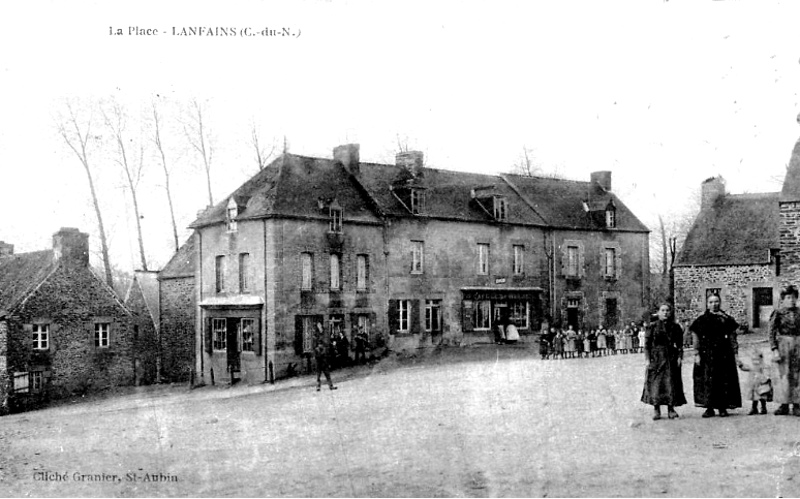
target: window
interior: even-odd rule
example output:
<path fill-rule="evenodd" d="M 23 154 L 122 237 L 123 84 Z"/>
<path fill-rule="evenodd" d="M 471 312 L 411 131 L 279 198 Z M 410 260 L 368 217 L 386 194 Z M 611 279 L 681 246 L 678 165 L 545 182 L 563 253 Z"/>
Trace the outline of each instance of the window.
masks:
<path fill-rule="evenodd" d="M 529 303 L 526 301 L 511 301 L 509 304 L 510 313 L 509 318 L 514 322 L 518 329 L 529 329 L 528 318 Z"/>
<path fill-rule="evenodd" d="M 49 350 L 49 324 L 34 324 L 32 327 L 32 332 L 33 350 Z"/>
<path fill-rule="evenodd" d="M 356 282 L 356 286 L 357 290 L 367 290 L 368 270 L 368 255 L 359 254 L 356 258 L 357 274 Z"/>
<path fill-rule="evenodd" d="M 212 334 L 213 350 L 220 350 L 218 351 L 226 350 L 227 346 L 227 326 L 225 318 L 212 318 Z"/>
<path fill-rule="evenodd" d="M 41 391 L 43 387 L 44 376 L 42 371 L 32 371 L 31 374 L 30 385 L 31 383 L 31 390 L 35 392 Z"/>
<path fill-rule="evenodd" d="M 604 276 L 607 278 L 616 278 L 616 248 L 605 248 L 604 253 Z"/>
<path fill-rule="evenodd" d="M 249 282 L 248 275 L 249 277 L 249 269 L 250 255 L 247 253 L 241 253 L 239 256 L 239 281 L 240 293 L 246 293 L 250 291 Z"/>
<path fill-rule="evenodd" d="M 398 332 L 403 333 L 408 333 L 410 330 L 410 312 L 411 304 L 410 300 L 398 300 Z"/>
<path fill-rule="evenodd" d="M 611 209 L 607 209 L 605 213 L 606 217 L 606 227 L 609 228 L 613 228 L 617 225 L 616 224 L 615 210 Z"/>
<path fill-rule="evenodd" d="M 606 302 L 605 319 L 605 328 L 614 328 L 618 326 L 618 303 L 616 298 L 608 298 L 604 301 Z"/>
<path fill-rule="evenodd" d="M 340 255 L 336 254 L 330 254 L 330 290 L 340 290 Z"/>
<path fill-rule="evenodd" d="M 489 244 L 478 244 L 478 271 L 477 271 L 479 275 L 487 275 L 489 272 Z"/>
<path fill-rule="evenodd" d="M 475 330 L 486 330 L 491 329 L 491 302 L 487 300 L 476 301 L 476 311 Z"/>
<path fill-rule="evenodd" d="M 110 323 L 94 323 L 95 335 L 95 347 L 105 348 L 109 347 L 109 337 Z"/>
<path fill-rule="evenodd" d="M 773 302 L 773 292 L 772 288 L 764 287 L 754 287 L 752 290 L 753 306 L 752 323 L 752 327 L 757 328 L 769 325 L 769 319 L 774 309 Z"/>
<path fill-rule="evenodd" d="M 221 255 L 217 255 L 215 259 L 215 284 L 216 292 L 220 293 L 225 291 L 225 256 Z"/>
<path fill-rule="evenodd" d="M 513 245 L 513 275 L 524 275 L 524 246 L 520 245 Z"/>
<path fill-rule="evenodd" d="M 310 253 L 301 253 L 301 290 L 312 290 L 313 261 L 313 255 Z"/>
<path fill-rule="evenodd" d="M 494 216 L 495 220 L 501 221 L 505 221 L 507 218 L 507 202 L 505 198 L 497 196 L 493 198 L 494 202 Z"/>
<path fill-rule="evenodd" d="M 241 345 L 243 351 L 254 352 L 255 350 L 255 319 L 249 318 L 243 318 L 240 323 L 241 337 Z"/>
<path fill-rule="evenodd" d="M 313 341 L 316 330 L 316 327 L 313 316 L 302 316 L 302 347 L 303 353 L 310 353 L 313 349 Z"/>
<path fill-rule="evenodd" d="M 578 272 L 579 248 L 575 246 L 567 246 L 567 275 L 573 277 L 578 277 Z"/>
<path fill-rule="evenodd" d="M 412 245 L 412 263 L 411 272 L 419 274 L 423 273 L 424 269 L 424 241 L 411 241 Z"/>
<path fill-rule="evenodd" d="M 424 192 L 421 190 L 412 188 L 410 191 L 410 205 L 412 214 L 421 214 L 424 210 Z"/>
<path fill-rule="evenodd" d="M 441 332 L 441 300 L 425 300 L 425 332 Z"/>
<path fill-rule="evenodd" d="M 233 198 L 231 198 L 227 206 L 226 212 L 226 216 L 227 232 L 235 232 L 237 229 L 237 225 L 236 218 L 238 214 L 238 208 Z"/>
<path fill-rule="evenodd" d="M 370 316 L 362 314 L 357 316 L 357 324 L 359 331 L 363 331 L 369 340 L 370 334 Z"/>
<path fill-rule="evenodd" d="M 329 211 L 330 217 L 330 231 L 336 233 L 342 233 L 342 219 L 343 213 L 341 208 L 334 207 L 330 207 Z"/>

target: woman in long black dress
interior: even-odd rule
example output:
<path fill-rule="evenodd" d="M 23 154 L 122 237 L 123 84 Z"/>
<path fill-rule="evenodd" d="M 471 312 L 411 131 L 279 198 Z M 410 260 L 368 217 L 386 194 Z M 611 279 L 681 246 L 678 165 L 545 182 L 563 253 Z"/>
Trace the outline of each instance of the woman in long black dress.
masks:
<path fill-rule="evenodd" d="M 739 326 L 735 320 L 720 309 L 721 301 L 720 296 L 712 295 L 707 298 L 707 311 L 696 319 L 690 327 L 693 334 L 693 342 L 695 357 L 695 364 L 693 376 L 694 384 L 694 398 L 696 406 L 707 408 L 702 417 L 713 417 L 715 408 L 721 417 L 728 416 L 727 410 L 741 407 L 741 395 L 737 371 L 738 353 L 737 330 Z"/>
<path fill-rule="evenodd" d="M 677 419 L 678 415 L 674 408 L 685 404 L 686 400 L 684 395 L 681 372 L 683 350 L 682 343 L 682 329 L 670 317 L 671 307 L 667 304 L 661 304 L 658 313 L 658 320 L 652 323 L 645 333 L 644 350 L 647 362 L 646 377 L 641 401 L 654 407 L 654 420 L 661 419 L 660 405 L 667 405 L 669 419 Z"/>

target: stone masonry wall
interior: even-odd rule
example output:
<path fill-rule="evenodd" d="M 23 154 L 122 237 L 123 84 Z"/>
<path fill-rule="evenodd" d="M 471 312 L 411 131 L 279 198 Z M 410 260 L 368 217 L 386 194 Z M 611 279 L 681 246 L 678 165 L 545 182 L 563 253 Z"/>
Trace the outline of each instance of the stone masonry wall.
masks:
<path fill-rule="evenodd" d="M 733 266 L 707 266 L 675 267 L 676 318 L 683 325 L 689 324 L 706 310 L 706 289 L 711 288 L 719 288 L 721 292 L 722 308 L 738 322 L 749 327 L 753 324 L 753 287 L 769 287 L 773 289 L 773 304 L 778 305 L 779 287 L 774 272 L 774 267 L 767 265 L 737 265 Z"/>
<path fill-rule="evenodd" d="M 800 203 L 780 203 L 780 214 L 779 233 L 780 247 L 781 269 L 780 281 L 782 285 L 793 284 L 796 286 L 800 284 Z"/>
<path fill-rule="evenodd" d="M 176 382 L 188 381 L 191 373 L 195 335 L 195 306 L 196 306 L 194 277 L 161 279 L 159 283 L 160 293 L 160 339 L 161 377 L 163 381 Z"/>

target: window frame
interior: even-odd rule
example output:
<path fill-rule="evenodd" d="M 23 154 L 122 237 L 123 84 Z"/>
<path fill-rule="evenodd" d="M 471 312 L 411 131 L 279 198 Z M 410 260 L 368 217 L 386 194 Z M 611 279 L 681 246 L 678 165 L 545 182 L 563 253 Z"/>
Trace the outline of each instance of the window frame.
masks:
<path fill-rule="evenodd" d="M 616 214 L 614 209 L 606 209 L 605 214 L 606 227 L 609 228 L 615 228 L 616 226 Z"/>
<path fill-rule="evenodd" d="M 417 215 L 423 213 L 424 209 L 424 192 L 422 189 L 414 188 L 410 188 L 409 193 L 409 204 L 411 209 L 411 213 Z"/>
<path fill-rule="evenodd" d="M 226 290 L 226 255 L 215 255 L 215 287 L 216 293 L 224 293 Z"/>
<path fill-rule="evenodd" d="M 413 240 L 411 241 L 412 249 L 412 257 L 411 274 L 424 274 L 424 241 Z"/>
<path fill-rule="evenodd" d="M 227 351 L 227 319 L 223 317 L 211 317 L 212 349 L 214 351 Z"/>
<path fill-rule="evenodd" d="M 110 328 L 111 324 L 108 322 L 94 322 L 94 342 L 95 348 L 110 348 Z"/>
<path fill-rule="evenodd" d="M 473 331 L 488 331 L 492 329 L 492 304 L 491 300 L 474 300 L 474 310 L 475 316 L 474 320 Z M 486 310 L 482 309 L 485 304 Z"/>
<path fill-rule="evenodd" d="M 616 278 L 617 274 L 617 249 L 612 247 L 605 247 L 604 250 L 603 269 L 603 273 L 604 277 L 609 278 Z"/>
<path fill-rule="evenodd" d="M 509 318 L 514 321 L 518 329 L 525 330 L 530 329 L 530 302 L 526 300 L 509 300 L 508 309 L 509 307 Z M 525 311 L 518 311 L 517 308 L 520 305 L 524 305 Z M 519 317 L 524 317 L 524 324 L 519 324 Z"/>
<path fill-rule="evenodd" d="M 257 328 L 256 319 L 251 317 L 240 318 L 239 326 L 241 333 L 241 337 L 240 346 L 242 351 L 245 352 L 258 353 L 255 351 Z M 244 325 L 248 322 L 251 326 L 249 333 Z M 249 345 L 249 349 L 245 347 Z"/>
<path fill-rule="evenodd" d="M 425 299 L 425 321 L 424 328 L 425 332 L 442 332 L 442 299 Z M 434 309 L 438 311 L 435 317 L 437 324 L 433 324 L 434 315 L 433 313 Z"/>
<path fill-rule="evenodd" d="M 493 209 L 494 217 L 496 221 L 507 221 L 508 209 L 507 211 L 508 206 L 507 199 L 502 196 L 493 196 Z"/>
<path fill-rule="evenodd" d="M 567 245 L 567 258 L 566 273 L 567 277 L 579 277 L 580 255 L 580 247 L 576 245 Z"/>
<path fill-rule="evenodd" d="M 239 254 L 239 290 L 242 294 L 251 292 L 249 280 L 250 264 L 250 254 L 245 252 Z"/>
<path fill-rule="evenodd" d="M 38 351 L 46 351 L 50 349 L 50 323 L 36 323 L 32 325 L 32 349 Z"/>
<path fill-rule="evenodd" d="M 490 265 L 489 261 L 490 257 L 490 244 L 486 243 L 477 243 L 478 251 L 478 262 L 477 275 L 489 275 L 490 271 Z"/>
<path fill-rule="evenodd" d="M 342 274 L 341 263 L 342 255 L 338 253 L 330 253 L 330 280 L 329 282 L 331 291 L 342 291 Z"/>
<path fill-rule="evenodd" d="M 513 256 L 512 271 L 513 275 L 520 276 L 525 274 L 524 269 L 524 258 L 525 246 L 523 245 L 516 244 L 512 246 Z"/>
<path fill-rule="evenodd" d="M 411 300 L 405 299 L 399 299 L 397 302 L 398 324 L 397 334 L 409 334 L 411 331 Z M 405 328 L 403 326 L 405 322 Z"/>
<path fill-rule="evenodd" d="M 367 254 L 356 254 L 356 291 L 363 291 L 367 290 L 368 274 L 368 265 L 369 267 L 368 258 L 369 258 Z"/>
<path fill-rule="evenodd" d="M 226 217 L 226 232 L 230 233 L 238 231 L 238 227 L 236 219 L 238 215 L 238 207 L 235 202 L 233 198 L 231 198 L 227 205 L 225 213 Z"/>
<path fill-rule="evenodd" d="M 304 291 L 309 291 L 313 289 L 314 262 L 313 253 L 309 252 L 301 252 L 300 257 L 300 267 L 301 273 L 300 288 Z"/>
<path fill-rule="evenodd" d="M 329 232 L 339 234 L 343 232 L 343 209 L 339 207 L 330 206 L 329 209 Z"/>

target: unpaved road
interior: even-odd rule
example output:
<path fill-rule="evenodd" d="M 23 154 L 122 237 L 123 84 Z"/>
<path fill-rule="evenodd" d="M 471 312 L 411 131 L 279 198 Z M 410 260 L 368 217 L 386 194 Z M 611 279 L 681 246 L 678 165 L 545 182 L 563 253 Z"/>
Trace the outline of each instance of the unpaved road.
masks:
<path fill-rule="evenodd" d="M 542 361 L 529 349 L 488 346 L 463 350 L 457 363 L 436 358 L 414 364 L 387 361 L 376 368 L 334 373 L 340 390 L 315 392 L 311 377 L 298 378 L 271 386 L 152 389 L 113 398 L 3 417 L 0 421 L 0 496 L 618 496 L 800 496 L 800 417 L 746 416 L 743 409 L 726 419 L 700 419 L 701 409 L 684 405 L 680 420 L 652 422 L 650 407 L 640 403 L 644 369 L 641 354 L 560 361 Z M 691 401 L 691 377 L 688 365 L 683 369 L 687 398 Z M 40 472 L 59 473 L 66 481 L 42 481 Z M 116 476 L 102 481 L 80 480 L 82 474 Z M 170 481 L 145 481 L 148 473 L 166 476 Z"/>

